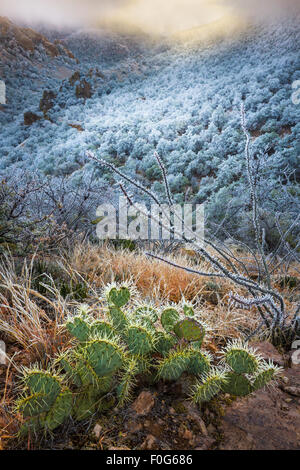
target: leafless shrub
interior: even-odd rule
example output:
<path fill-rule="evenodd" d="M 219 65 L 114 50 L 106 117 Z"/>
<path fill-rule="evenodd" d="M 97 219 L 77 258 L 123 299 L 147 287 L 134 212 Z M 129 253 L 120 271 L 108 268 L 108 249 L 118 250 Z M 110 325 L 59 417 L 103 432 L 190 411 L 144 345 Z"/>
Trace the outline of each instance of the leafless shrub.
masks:
<path fill-rule="evenodd" d="M 245 152 L 246 169 L 247 173 L 253 233 L 253 239 L 250 245 L 237 240 L 237 244 L 242 248 L 243 255 L 237 254 L 216 235 L 220 229 L 215 230 L 214 236 L 206 236 L 203 241 L 190 229 L 190 239 L 185 235 L 182 239 L 187 243 L 192 244 L 196 253 L 207 261 L 210 268 L 206 271 L 201 271 L 180 265 L 154 253 L 150 252 L 146 255 L 178 268 L 202 276 L 213 278 L 224 278 L 232 283 L 236 287 L 242 288 L 245 292 L 245 297 L 232 293 L 232 300 L 240 306 L 247 308 L 255 306 L 261 317 L 261 322 L 258 329 L 252 334 L 256 334 L 263 326 L 268 333 L 272 342 L 276 345 L 280 344 L 289 347 L 294 339 L 300 335 L 300 302 L 292 313 L 282 294 L 276 289 L 272 280 L 272 273 L 276 268 L 276 261 L 275 257 L 283 246 L 286 251 L 286 256 L 277 261 L 277 268 L 287 260 L 299 262 L 299 243 L 293 246 L 287 241 L 287 237 L 297 226 L 299 230 L 299 214 L 289 226 L 283 232 L 278 215 L 274 214 L 279 239 L 277 250 L 270 256 L 266 253 L 265 230 L 261 223 L 261 209 L 259 203 L 257 184 L 258 180 L 256 163 L 251 151 L 251 138 L 246 126 L 244 106 L 241 105 L 241 125 L 246 139 Z M 176 230 L 172 223 L 170 215 L 166 213 L 157 195 L 141 184 L 123 173 L 112 164 L 96 157 L 93 153 L 88 152 L 87 156 L 96 162 L 109 168 L 124 180 L 146 195 L 159 206 L 164 218 L 163 228 L 175 234 Z M 167 172 L 159 155 L 155 153 L 156 159 L 160 168 L 169 206 L 173 205 L 172 197 L 167 178 Z M 128 192 L 123 183 L 120 183 L 120 188 L 127 199 L 129 205 L 133 206 L 142 213 L 141 209 L 136 206 L 132 196 Z M 254 265 L 249 267 L 249 260 Z M 180 217 L 174 212 L 173 216 Z M 161 221 L 153 219 L 158 223 Z"/>

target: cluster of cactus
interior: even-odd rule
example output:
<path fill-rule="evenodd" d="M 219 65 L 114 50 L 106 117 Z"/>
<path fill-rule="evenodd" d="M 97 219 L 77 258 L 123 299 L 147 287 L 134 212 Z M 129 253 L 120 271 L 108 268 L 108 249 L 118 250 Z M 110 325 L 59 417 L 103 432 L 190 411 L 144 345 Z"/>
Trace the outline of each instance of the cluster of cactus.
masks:
<path fill-rule="evenodd" d="M 78 421 L 85 419 L 112 406 L 122 405 L 130 398 L 137 381 L 137 376 L 143 374 L 155 381 L 160 380 L 177 381 L 183 373 L 193 375 L 195 383 L 191 391 L 191 396 L 195 402 L 200 403 L 208 401 L 220 392 L 243 396 L 262 387 L 272 380 L 278 372 L 276 367 L 271 364 L 267 364 L 253 351 L 239 343 L 233 343 L 224 350 L 222 359 L 218 367 L 213 366 L 213 357 L 202 348 L 207 328 L 198 317 L 191 305 L 183 304 L 181 313 L 172 305 L 166 308 L 160 313 L 152 306 L 140 304 L 126 311 L 124 309 L 132 296 L 128 286 L 109 285 L 105 292 L 108 307 L 101 319 L 95 319 L 88 305 L 81 305 L 76 314 L 66 320 L 65 327 L 75 340 L 74 345 L 55 359 L 50 370 L 45 371 L 39 368 L 25 369 L 23 378 L 25 393 L 17 402 L 17 410 L 22 413 L 25 419 L 23 430 L 41 430 L 52 431 L 71 416 Z"/>
<path fill-rule="evenodd" d="M 272 363 L 264 360 L 254 349 L 243 343 L 239 339 L 229 343 L 222 352 L 222 356 L 219 367 L 214 367 L 212 371 L 202 377 L 193 387 L 192 396 L 193 400 L 198 403 L 209 401 L 220 392 L 227 393 L 234 396 L 243 397 L 252 393 L 272 382 L 278 375 L 281 369 Z"/>

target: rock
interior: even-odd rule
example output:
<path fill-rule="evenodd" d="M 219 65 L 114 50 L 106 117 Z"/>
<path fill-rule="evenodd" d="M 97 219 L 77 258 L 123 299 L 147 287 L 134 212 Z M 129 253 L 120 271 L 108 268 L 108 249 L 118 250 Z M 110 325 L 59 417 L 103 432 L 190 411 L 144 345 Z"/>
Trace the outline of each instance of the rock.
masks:
<path fill-rule="evenodd" d="M 41 120 L 41 117 L 34 113 L 30 111 L 24 113 L 24 124 L 27 126 L 29 126 L 33 124 L 33 123 L 38 121 Z"/>
<path fill-rule="evenodd" d="M 282 390 L 287 393 L 293 396 L 300 397 L 300 387 L 292 386 L 282 386 Z"/>
<path fill-rule="evenodd" d="M 142 424 L 132 420 L 130 421 L 128 421 L 126 425 L 126 428 L 130 434 L 134 434 L 142 430 L 143 429 L 143 425 Z"/>
<path fill-rule="evenodd" d="M 220 431 L 224 437 L 219 449 L 224 450 L 295 450 L 299 448 L 300 442 L 300 414 L 294 413 L 293 416 L 281 409 L 284 402 L 284 393 L 277 388 L 272 391 L 268 390 L 260 390 L 250 397 L 235 401 L 226 411 L 222 423 Z"/>
<path fill-rule="evenodd" d="M 186 401 L 185 400 L 184 404 L 187 409 L 187 419 L 194 421 L 200 431 L 203 435 L 208 436 L 208 432 L 205 424 L 199 413 L 199 411 L 197 407 L 190 402 Z"/>
<path fill-rule="evenodd" d="M 43 111 L 44 116 L 46 116 L 48 111 L 54 106 L 54 101 L 56 97 L 55 93 L 52 91 L 44 90 L 42 99 L 40 100 L 39 109 L 42 113 Z"/>
<path fill-rule="evenodd" d="M 140 447 L 141 450 L 151 450 L 158 449 L 158 442 L 156 438 L 153 435 L 149 434 L 146 438 L 145 440 Z"/>
<path fill-rule="evenodd" d="M 207 430 L 209 434 L 214 434 L 212 433 L 216 432 L 216 430 L 215 425 L 214 427 L 211 423 L 207 426 Z"/>
<path fill-rule="evenodd" d="M 214 439 L 210 437 L 202 437 L 200 441 L 198 440 L 196 444 L 195 443 L 196 447 L 194 447 L 194 450 L 209 450 L 214 446 L 216 442 L 215 439 Z"/>
<path fill-rule="evenodd" d="M 146 415 L 150 412 L 154 405 L 155 401 L 154 396 L 148 391 L 143 391 L 134 402 L 132 405 L 132 409 L 139 415 Z"/>
<path fill-rule="evenodd" d="M 251 346 L 255 348 L 260 355 L 267 361 L 271 359 L 274 363 L 280 366 L 284 366 L 284 360 L 282 356 L 272 344 L 266 341 L 262 342 L 255 342 L 251 343 Z"/>
<path fill-rule="evenodd" d="M 145 420 L 144 427 L 147 429 L 151 430 L 152 436 L 153 434 L 156 438 L 160 438 L 163 434 L 165 430 L 165 424 L 164 422 L 160 423 L 157 421 L 151 421 L 147 420 L 146 422 Z"/>
<path fill-rule="evenodd" d="M 93 430 L 93 432 L 96 438 L 99 439 L 100 436 L 103 428 L 100 424 L 96 424 Z"/>
<path fill-rule="evenodd" d="M 84 130 L 84 128 L 79 124 L 68 124 L 70 128 L 71 127 L 75 129 L 79 132 L 83 132 Z"/>
<path fill-rule="evenodd" d="M 84 79 L 76 86 L 76 91 L 75 91 L 77 99 L 78 98 L 85 98 L 83 99 L 91 98 L 93 93 L 92 92 L 91 84 Z"/>

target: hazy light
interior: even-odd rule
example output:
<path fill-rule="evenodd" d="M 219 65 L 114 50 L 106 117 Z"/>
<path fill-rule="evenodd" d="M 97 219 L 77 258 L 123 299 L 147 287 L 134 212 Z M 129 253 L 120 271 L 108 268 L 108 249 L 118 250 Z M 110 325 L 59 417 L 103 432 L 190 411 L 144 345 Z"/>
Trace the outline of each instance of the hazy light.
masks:
<path fill-rule="evenodd" d="M 275 16 L 284 14 L 292 8 L 300 7 L 300 0 L 0 0 L 0 15 L 29 23 L 40 22 L 47 23 L 59 26 L 68 25 L 93 26 L 102 22 L 107 23 L 112 22 L 141 29 L 149 33 L 172 34 L 217 21 L 223 18 L 237 17 L 237 15 L 244 18 L 251 17 L 266 20 Z"/>

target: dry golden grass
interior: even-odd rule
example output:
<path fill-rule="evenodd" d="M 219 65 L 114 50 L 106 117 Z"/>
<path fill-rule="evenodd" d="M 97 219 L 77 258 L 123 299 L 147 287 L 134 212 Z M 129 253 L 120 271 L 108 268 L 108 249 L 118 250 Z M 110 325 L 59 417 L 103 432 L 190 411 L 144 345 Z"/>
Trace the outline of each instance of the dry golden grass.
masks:
<path fill-rule="evenodd" d="M 260 319 L 255 309 L 243 310 L 231 304 L 229 300 L 229 292 L 238 290 L 228 280 L 218 279 L 214 281 L 185 271 L 156 260 L 148 258 L 141 252 L 132 252 L 86 244 L 78 244 L 68 254 L 52 259 L 42 259 L 46 267 L 48 262 L 58 266 L 66 275 L 65 279 L 79 279 L 88 286 L 88 297 L 84 301 L 89 304 L 94 315 L 101 316 L 103 308 L 101 300 L 101 292 L 105 285 L 113 281 L 119 282 L 128 281 L 136 288 L 140 300 L 153 303 L 160 308 L 171 302 L 180 304 L 183 299 L 192 302 L 210 331 L 206 347 L 215 353 L 229 338 L 238 338 L 255 330 L 259 323 Z M 20 419 L 14 415 L 12 419 L 11 409 L 16 393 L 15 381 L 21 366 L 39 361 L 44 367 L 58 352 L 70 347 L 70 339 L 62 325 L 68 315 L 77 308 L 79 302 L 62 297 L 49 276 L 49 292 L 42 294 L 33 288 L 32 270 L 38 260 L 34 257 L 29 265 L 24 262 L 23 268 L 16 269 L 13 259 L 8 257 L 0 262 L 0 339 L 7 341 L 9 357 L 12 359 L 4 375 L 0 365 L 0 450 L 6 445 L 17 430 Z M 209 271 L 209 266 L 203 261 L 196 262 L 195 253 L 179 252 L 167 257 L 180 265 L 192 267 L 204 271 Z M 288 310 L 293 311 L 294 303 L 289 289 L 280 289 L 284 295 Z M 298 271 L 291 266 L 289 274 L 299 278 Z M 278 284 L 282 273 L 275 272 L 273 280 Z M 1 380 L 5 382 L 4 391 L 1 387 Z M 242 290 L 238 289 L 239 294 L 245 294 Z"/>

